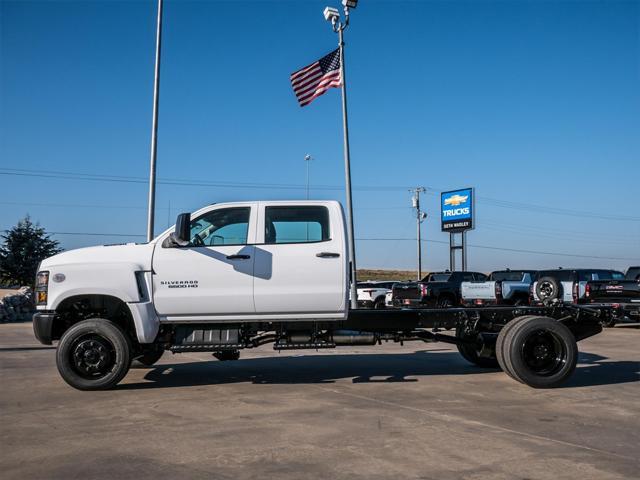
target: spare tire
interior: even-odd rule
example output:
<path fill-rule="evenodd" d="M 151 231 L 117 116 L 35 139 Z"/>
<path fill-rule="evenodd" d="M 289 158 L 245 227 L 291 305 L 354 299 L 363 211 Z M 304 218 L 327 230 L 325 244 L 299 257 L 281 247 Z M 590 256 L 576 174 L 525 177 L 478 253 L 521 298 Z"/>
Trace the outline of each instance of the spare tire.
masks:
<path fill-rule="evenodd" d="M 548 276 L 540 278 L 537 282 L 535 291 L 539 300 L 545 303 L 557 299 L 561 299 L 563 294 L 562 289 L 562 284 L 556 278 Z"/>

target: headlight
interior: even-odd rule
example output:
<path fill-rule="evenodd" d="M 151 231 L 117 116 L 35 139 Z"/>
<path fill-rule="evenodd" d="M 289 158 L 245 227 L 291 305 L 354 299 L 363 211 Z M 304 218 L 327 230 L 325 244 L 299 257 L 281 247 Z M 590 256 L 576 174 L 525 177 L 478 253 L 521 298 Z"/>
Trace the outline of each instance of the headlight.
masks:
<path fill-rule="evenodd" d="M 47 303 L 48 292 L 49 272 L 47 271 L 41 271 L 37 273 L 36 280 L 36 287 L 35 291 L 36 295 L 36 305 L 46 305 Z"/>

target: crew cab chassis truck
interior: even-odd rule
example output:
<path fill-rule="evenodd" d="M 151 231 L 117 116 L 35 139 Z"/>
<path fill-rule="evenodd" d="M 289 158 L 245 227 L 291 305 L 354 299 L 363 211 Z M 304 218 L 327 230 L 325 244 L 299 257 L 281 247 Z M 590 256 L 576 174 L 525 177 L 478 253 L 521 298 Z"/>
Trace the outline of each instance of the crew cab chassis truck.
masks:
<path fill-rule="evenodd" d="M 558 303 L 534 307 L 520 306 L 514 307 L 374 310 L 349 308 L 349 262 L 342 205 L 334 201 L 271 201 L 214 204 L 191 214 L 179 214 L 176 225 L 148 243 L 92 247 L 64 252 L 41 262 L 36 280 L 37 311 L 33 323 L 36 338 L 45 345 L 57 340 L 56 363 L 63 380 L 79 390 L 112 389 L 125 377 L 133 361 L 149 366 L 159 360 L 163 352 L 211 352 L 220 360 L 238 360 L 241 351 L 273 342 L 274 350 L 335 348 L 339 346 L 374 345 L 384 342 L 437 341 L 455 344 L 464 358 L 479 367 L 500 368 L 515 380 L 536 388 L 554 387 L 567 379 L 575 370 L 578 353 L 576 342 L 601 332 L 603 325 L 619 312 L 607 305 L 578 306 Z"/>

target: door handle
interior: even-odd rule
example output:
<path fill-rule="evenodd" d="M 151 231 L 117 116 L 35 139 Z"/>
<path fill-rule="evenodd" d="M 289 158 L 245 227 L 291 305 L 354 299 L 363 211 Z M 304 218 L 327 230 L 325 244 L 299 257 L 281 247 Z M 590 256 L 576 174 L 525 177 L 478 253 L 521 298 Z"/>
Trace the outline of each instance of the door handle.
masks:
<path fill-rule="evenodd" d="M 235 254 L 233 255 L 229 255 L 225 257 L 230 260 L 231 260 L 250 259 L 250 255 L 242 254 Z"/>
<path fill-rule="evenodd" d="M 336 258 L 340 256 L 340 254 L 339 253 L 329 252 L 319 252 L 321 253 L 317 253 L 316 256 L 322 258 Z"/>

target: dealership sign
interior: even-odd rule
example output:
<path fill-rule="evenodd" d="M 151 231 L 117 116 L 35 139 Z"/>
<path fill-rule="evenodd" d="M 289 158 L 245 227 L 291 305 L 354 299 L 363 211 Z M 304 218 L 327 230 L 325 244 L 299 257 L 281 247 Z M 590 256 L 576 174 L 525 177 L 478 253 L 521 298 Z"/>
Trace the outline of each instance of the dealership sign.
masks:
<path fill-rule="evenodd" d="M 453 232 L 459 232 L 473 228 L 474 204 L 474 192 L 472 188 L 467 188 L 458 190 L 445 192 L 441 193 L 441 227 L 442 231 Z"/>

